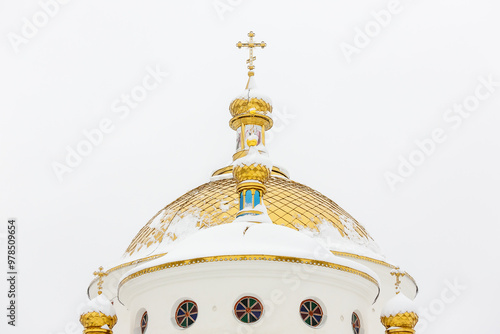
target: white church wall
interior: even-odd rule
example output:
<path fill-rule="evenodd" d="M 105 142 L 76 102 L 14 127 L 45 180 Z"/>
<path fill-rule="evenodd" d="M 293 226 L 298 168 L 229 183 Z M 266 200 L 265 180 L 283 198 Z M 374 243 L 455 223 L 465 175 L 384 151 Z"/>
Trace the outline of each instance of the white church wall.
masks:
<path fill-rule="evenodd" d="M 379 290 L 375 284 L 358 275 L 333 269 L 306 265 L 278 262 L 254 261 L 228 262 L 206 263 L 168 269 L 147 274 L 127 282 L 120 290 L 120 298 L 130 312 L 129 333 L 136 333 L 138 326 L 137 315 L 144 309 L 148 310 L 149 321 L 146 333 L 165 333 L 185 330 L 192 333 L 343 333 L 352 334 L 351 317 L 352 311 L 358 311 L 363 321 L 373 322 L 371 315 L 373 301 Z M 264 312 L 259 321 L 251 324 L 244 324 L 237 319 L 233 311 L 235 303 L 243 296 L 252 296 L 260 300 L 264 306 Z M 199 310 L 198 317 L 195 323 L 187 329 L 182 329 L 175 323 L 174 314 L 178 306 L 185 298 L 196 302 Z M 300 315 L 299 309 L 301 302 L 307 299 L 313 299 L 320 305 L 325 315 L 319 326 L 313 328 L 305 324 Z M 363 334 L 377 333 L 366 330 Z M 364 322 L 363 327 L 372 326 Z"/>

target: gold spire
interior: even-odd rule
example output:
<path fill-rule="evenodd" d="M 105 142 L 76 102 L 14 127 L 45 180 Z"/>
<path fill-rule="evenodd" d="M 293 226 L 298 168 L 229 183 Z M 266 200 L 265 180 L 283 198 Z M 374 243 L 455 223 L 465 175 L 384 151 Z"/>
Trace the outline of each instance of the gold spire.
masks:
<path fill-rule="evenodd" d="M 249 59 L 247 59 L 248 69 L 248 81 L 244 92 L 234 99 L 231 103 L 229 108 L 230 112 L 233 117 L 230 121 L 230 127 L 238 132 L 237 139 L 237 151 L 233 156 L 233 161 L 248 154 L 249 146 L 246 144 L 248 135 L 252 132 L 258 136 L 258 145 L 265 145 L 265 131 L 269 130 L 273 126 L 273 122 L 270 116 L 272 112 L 272 107 L 270 99 L 264 95 L 260 94 L 256 89 L 254 79 L 254 71 L 255 67 L 253 63 L 256 58 L 253 54 L 253 49 L 256 47 L 264 48 L 267 44 L 263 42 L 257 43 L 252 40 L 255 35 L 252 31 L 248 33 L 249 41 L 244 43 L 240 41 L 235 45 L 239 48 L 246 47 L 249 49 Z"/>
<path fill-rule="evenodd" d="M 102 294 L 102 290 L 103 278 L 104 277 L 108 275 L 107 273 L 103 272 L 103 268 L 101 265 L 99 268 L 99 271 L 95 271 L 93 274 L 94 276 L 98 276 L 99 278 L 97 285 L 98 285 L 98 294 L 100 295 Z"/>
<path fill-rule="evenodd" d="M 235 45 L 239 48 L 247 47 L 249 51 L 248 68 L 248 80 L 245 91 L 232 101 L 229 108 L 232 116 L 230 127 L 237 132 L 237 150 L 233 157 L 233 176 L 237 182 L 236 190 L 239 194 L 240 202 L 240 210 L 237 214 L 237 217 L 252 215 L 261 215 L 266 211 L 261 198 L 266 192 L 265 182 L 271 177 L 272 163 L 268 157 L 265 145 L 265 131 L 269 130 L 273 124 L 271 116 L 272 108 L 270 99 L 257 91 L 254 80 L 254 62 L 256 58 L 253 54 L 253 48 L 258 47 L 265 48 L 266 42 L 256 43 L 253 39 L 255 35 L 251 30 L 248 34 L 249 41 L 244 43 L 240 41 Z"/>
<path fill-rule="evenodd" d="M 255 33 L 251 30 L 248 34 L 249 40 L 250 41 L 242 43 L 240 40 L 236 45 L 237 47 L 241 49 L 243 47 L 247 47 L 249 50 L 249 57 L 246 62 L 248 65 L 249 72 L 248 73 L 249 77 L 253 76 L 254 74 L 253 69 L 254 71 L 255 67 L 253 63 L 256 59 L 256 58 L 253 54 L 253 50 L 256 46 L 257 47 L 265 48 L 267 44 L 263 41 L 259 43 L 254 42 L 253 37 L 255 37 Z M 247 85 L 247 90 L 248 88 L 248 83 Z"/>
<path fill-rule="evenodd" d="M 80 317 L 80 323 L 84 326 L 83 334 L 113 334 L 112 330 L 118 320 L 112 303 L 102 294 L 103 277 L 109 275 L 103 271 L 103 267 L 99 266 L 99 271 L 95 271 L 92 275 L 99 277 L 98 284 L 98 296 L 88 302 Z"/>
<path fill-rule="evenodd" d="M 396 281 L 395 285 L 396 289 L 396 295 L 400 293 L 400 284 L 401 282 L 400 277 L 404 277 L 406 274 L 406 272 L 402 271 L 399 266 L 396 266 L 390 273 L 392 276 L 396 276 Z"/>
<path fill-rule="evenodd" d="M 412 301 L 402 294 L 400 295 L 401 290 L 400 286 L 401 282 L 400 278 L 405 276 L 406 272 L 401 270 L 398 266 L 389 272 L 391 275 L 396 277 L 395 289 L 397 295 L 388 301 L 385 307 L 389 310 L 393 309 L 396 307 L 400 309 L 399 313 L 393 315 L 392 311 L 383 310 L 381 321 L 386 328 L 386 334 L 414 334 L 415 332 L 414 328 L 418 321 L 418 316 L 413 310 Z"/>

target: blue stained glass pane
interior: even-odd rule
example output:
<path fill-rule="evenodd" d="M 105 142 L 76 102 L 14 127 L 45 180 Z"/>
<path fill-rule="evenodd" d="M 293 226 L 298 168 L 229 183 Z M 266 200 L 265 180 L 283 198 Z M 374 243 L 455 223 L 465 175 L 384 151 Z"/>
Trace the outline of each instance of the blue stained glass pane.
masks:
<path fill-rule="evenodd" d="M 316 320 L 318 323 L 319 323 L 321 319 L 321 315 L 313 315 L 313 316 Z"/>
<path fill-rule="evenodd" d="M 260 193 L 259 191 L 255 191 L 254 198 L 254 206 L 258 205 L 259 203 L 260 205 Z"/>
<path fill-rule="evenodd" d="M 252 195 L 251 191 L 247 190 L 245 194 L 245 203 L 248 204 L 252 204 Z"/>
<path fill-rule="evenodd" d="M 241 192 L 240 195 L 240 210 L 244 209 L 243 208 L 243 201 L 244 203 L 243 198 L 243 192 Z"/>
<path fill-rule="evenodd" d="M 197 314 L 191 314 L 191 316 L 195 321 L 197 318 Z"/>
<path fill-rule="evenodd" d="M 261 314 L 261 312 L 259 311 L 254 311 L 252 312 L 254 316 L 258 319 L 260 318 Z"/>
<path fill-rule="evenodd" d="M 236 308 L 236 310 L 245 310 L 246 309 L 245 306 L 240 303 L 239 303 Z"/>
<path fill-rule="evenodd" d="M 308 312 L 307 308 L 303 305 L 301 305 L 300 311 L 304 312 Z"/>
<path fill-rule="evenodd" d="M 180 308 L 179 309 L 177 315 L 184 315 L 185 313 L 185 311 Z"/>

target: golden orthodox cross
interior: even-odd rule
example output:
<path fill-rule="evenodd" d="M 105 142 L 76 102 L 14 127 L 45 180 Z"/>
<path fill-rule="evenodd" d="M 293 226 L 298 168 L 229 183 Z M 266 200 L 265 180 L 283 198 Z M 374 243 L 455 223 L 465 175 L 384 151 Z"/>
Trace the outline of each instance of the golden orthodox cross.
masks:
<path fill-rule="evenodd" d="M 400 277 L 404 277 L 406 274 L 406 272 L 401 270 L 397 265 L 390 273 L 391 275 L 396 276 L 396 284 L 395 282 L 396 290 L 396 294 L 399 294 L 400 292 L 400 284 L 401 282 Z"/>
<path fill-rule="evenodd" d="M 99 295 L 102 294 L 102 290 L 103 278 L 104 277 L 108 275 L 107 273 L 103 272 L 103 266 L 99 267 L 99 271 L 95 271 L 93 274 L 95 275 L 93 276 L 98 276 L 99 278 L 97 285 L 98 285 L 98 293 Z"/>
<path fill-rule="evenodd" d="M 241 49 L 243 47 L 247 47 L 249 50 L 249 59 L 247 59 L 246 63 L 248 64 L 249 74 L 250 76 L 253 75 L 253 71 L 255 67 L 252 62 L 256 60 L 256 58 L 253 54 L 253 50 L 255 47 L 259 47 L 263 48 L 266 47 L 266 43 L 262 41 L 262 42 L 258 43 L 254 42 L 253 38 L 255 35 L 255 33 L 251 31 L 248 33 L 249 41 L 244 43 L 243 44 L 240 40 L 236 45 L 237 47 Z"/>

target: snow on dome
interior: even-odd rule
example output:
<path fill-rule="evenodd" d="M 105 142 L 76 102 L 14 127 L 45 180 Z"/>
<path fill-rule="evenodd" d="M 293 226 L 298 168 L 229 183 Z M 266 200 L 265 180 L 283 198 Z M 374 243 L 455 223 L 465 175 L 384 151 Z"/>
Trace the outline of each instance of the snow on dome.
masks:
<path fill-rule="evenodd" d="M 387 261 L 375 242 L 361 224 L 333 201 L 310 187 L 284 178 L 273 176 L 266 183 L 267 190 L 264 201 L 269 216 L 274 224 L 286 227 L 299 232 L 314 239 L 324 247 L 330 250 L 355 254 L 383 261 Z M 226 177 L 206 183 L 188 192 L 163 208 L 139 231 L 127 249 L 123 257 L 116 262 L 110 263 L 110 268 L 129 262 L 169 252 L 177 243 L 196 233 L 200 230 L 233 222 L 236 215 L 239 210 L 239 197 L 235 189 L 237 182 L 232 176 L 229 172 Z M 283 215 L 284 210 L 288 215 Z"/>
<path fill-rule="evenodd" d="M 252 77 L 249 77 L 248 85 L 247 89 L 235 98 L 234 100 L 239 99 L 248 99 L 255 98 L 263 100 L 268 103 L 272 105 L 272 101 L 271 98 L 266 95 L 261 93 L 257 88 L 256 82 L 255 81 L 254 76 L 250 76 Z"/>
<path fill-rule="evenodd" d="M 372 270 L 361 264 L 347 259 L 335 256 L 312 238 L 307 236 L 300 232 L 286 227 L 273 224 L 264 224 L 236 221 L 235 222 L 204 229 L 172 245 L 171 250 L 164 256 L 139 266 L 124 274 L 122 279 L 143 269 L 166 263 L 203 257 L 233 255 L 260 255 L 285 256 L 330 262 L 349 267 L 365 273 L 369 275 L 378 281 L 378 276 Z"/>
<path fill-rule="evenodd" d="M 354 221 L 350 218 L 344 215 L 339 215 L 339 219 L 343 223 L 345 235 L 342 235 L 336 227 L 329 222 L 321 218 L 321 223 L 316 225 L 318 231 L 302 227 L 298 227 L 301 232 L 315 239 L 323 246 L 328 249 L 335 251 L 351 253 L 384 261 L 387 259 L 385 257 L 381 252 L 380 248 L 376 242 L 370 239 L 362 237 L 357 233 L 354 227 Z"/>
<path fill-rule="evenodd" d="M 238 222 L 249 222 L 249 221 L 253 222 L 271 224 L 273 223 L 271 219 L 268 214 L 266 206 L 261 204 L 257 204 L 254 208 L 250 207 L 241 210 L 239 211 L 243 213 L 246 211 L 257 211 L 262 212 L 261 214 L 250 216 L 246 216 L 244 215 L 236 218 L 233 222 L 233 223 Z"/>
<path fill-rule="evenodd" d="M 81 308 L 80 313 L 81 315 L 93 312 L 102 313 L 109 316 L 115 316 L 116 314 L 115 310 L 112 304 L 105 296 L 101 294 L 89 301 L 86 305 Z"/>
<path fill-rule="evenodd" d="M 261 165 L 266 167 L 267 169 L 272 170 L 273 164 L 266 151 L 262 152 L 259 150 L 260 146 L 251 146 L 247 155 L 235 160 L 232 165 L 235 166 L 242 166 Z"/>
<path fill-rule="evenodd" d="M 398 314 L 403 314 L 407 312 L 409 313 L 413 312 L 413 313 L 417 314 L 417 310 L 414 302 L 407 297 L 403 293 L 399 293 L 387 302 L 382 310 L 381 316 L 384 317 L 396 316 Z"/>

